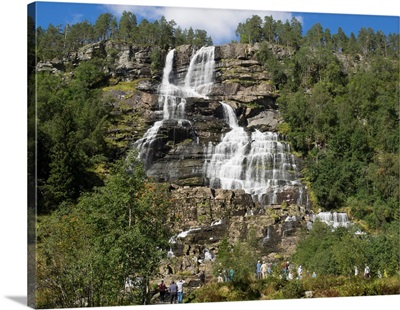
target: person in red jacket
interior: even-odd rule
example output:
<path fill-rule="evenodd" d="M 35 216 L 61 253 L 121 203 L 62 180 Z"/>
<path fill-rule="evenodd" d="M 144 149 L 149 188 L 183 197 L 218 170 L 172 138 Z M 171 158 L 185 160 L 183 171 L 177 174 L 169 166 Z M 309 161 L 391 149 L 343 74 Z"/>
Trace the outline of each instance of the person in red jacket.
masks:
<path fill-rule="evenodd" d="M 165 299 L 166 290 L 166 286 L 163 280 L 162 280 L 160 284 L 159 285 L 160 301 L 162 303 L 164 303 Z"/>

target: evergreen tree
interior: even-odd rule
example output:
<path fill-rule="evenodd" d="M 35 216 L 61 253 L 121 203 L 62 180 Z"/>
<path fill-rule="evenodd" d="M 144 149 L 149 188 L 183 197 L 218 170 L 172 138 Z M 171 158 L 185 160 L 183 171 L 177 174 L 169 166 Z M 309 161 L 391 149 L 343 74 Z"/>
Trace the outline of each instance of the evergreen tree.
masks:
<path fill-rule="evenodd" d="M 175 46 L 174 29 L 176 25 L 176 24 L 173 20 L 168 22 L 164 16 L 162 16 L 159 23 L 158 36 L 159 40 L 157 44 L 157 45 L 161 46 L 162 49 L 167 49 L 171 46 Z"/>
<path fill-rule="evenodd" d="M 186 37 L 185 33 L 181 28 L 179 25 L 175 30 L 175 42 L 176 46 L 178 46 L 182 45 L 186 43 Z"/>
<path fill-rule="evenodd" d="M 272 16 L 265 16 L 264 19 L 263 32 L 263 36 L 266 41 L 270 43 L 274 43 L 275 42 L 276 32 L 275 27 L 276 29 L 275 23 L 276 23 Z"/>
<path fill-rule="evenodd" d="M 104 13 L 100 15 L 99 16 L 96 21 L 94 26 L 95 32 L 96 37 L 100 40 L 106 40 L 110 37 L 111 31 L 111 24 L 114 17 L 109 13 Z"/>
<path fill-rule="evenodd" d="M 339 27 L 337 31 L 337 33 L 332 36 L 334 50 L 340 52 L 338 53 L 342 53 L 346 52 L 348 40 L 348 38 L 345 33 L 341 27 Z"/>
<path fill-rule="evenodd" d="M 302 41 L 302 26 L 300 22 L 294 16 L 291 20 L 290 25 L 291 28 L 290 33 L 290 45 L 296 50 L 297 50 L 301 47 Z"/>
<path fill-rule="evenodd" d="M 201 30 L 197 29 L 195 31 L 195 37 L 193 41 L 193 44 L 197 46 L 203 46 L 208 45 L 209 42 L 208 41 L 207 33 L 205 30 Z"/>
<path fill-rule="evenodd" d="M 61 31 L 61 26 L 55 27 L 51 23 L 45 31 L 41 28 L 38 29 L 38 48 L 37 52 L 40 59 L 47 60 L 52 60 L 58 57 L 62 57 L 63 53 L 64 42 L 64 37 Z"/>
<path fill-rule="evenodd" d="M 138 26 L 137 30 L 138 34 L 136 39 L 135 40 L 136 44 L 149 45 L 153 45 L 157 44 L 159 38 L 157 34 L 157 30 L 159 27 L 159 23 L 160 22 L 156 21 L 153 23 L 149 22 L 147 19 L 143 19 Z"/>
<path fill-rule="evenodd" d="M 236 35 L 240 36 L 240 42 L 243 43 L 247 43 L 251 44 L 253 43 L 260 42 L 261 41 L 263 36 L 262 31 L 262 22 L 261 18 L 257 15 L 253 15 L 252 17 L 247 19 L 245 23 L 239 23 L 239 24 L 236 30 Z"/>
<path fill-rule="evenodd" d="M 313 47 L 313 48 L 322 46 L 324 43 L 324 31 L 322 25 L 319 23 L 315 23 L 307 32 L 305 38 L 305 42 L 306 42 L 308 46 Z"/>
<path fill-rule="evenodd" d="M 192 28 L 193 27 L 190 27 L 187 32 L 187 44 L 193 44 L 195 35 L 194 36 L 194 32 Z"/>
<path fill-rule="evenodd" d="M 137 20 L 136 15 L 131 12 L 124 11 L 120 19 L 119 24 L 119 28 L 118 35 L 120 39 L 124 41 L 131 42 L 134 38 L 136 30 L 137 24 Z"/>

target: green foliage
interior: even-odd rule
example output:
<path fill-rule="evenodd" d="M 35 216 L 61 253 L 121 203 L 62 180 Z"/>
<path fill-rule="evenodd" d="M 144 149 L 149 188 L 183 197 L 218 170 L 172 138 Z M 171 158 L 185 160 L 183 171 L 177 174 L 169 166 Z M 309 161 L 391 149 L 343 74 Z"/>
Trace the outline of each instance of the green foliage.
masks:
<path fill-rule="evenodd" d="M 118 38 L 124 41 L 129 41 L 133 40 L 135 33 L 137 29 L 137 20 L 136 15 L 131 12 L 124 11 L 119 22 L 119 25 Z"/>
<path fill-rule="evenodd" d="M 396 275 L 398 272 L 398 254 L 400 250 L 400 241 L 398 231 L 392 230 L 385 231 L 385 234 L 371 235 L 359 235 L 355 234 L 356 228 L 338 228 L 333 230 L 321 222 L 317 221 L 313 226 L 313 228 L 305 238 L 301 240 L 292 259 L 295 263 L 303 266 L 305 270 L 314 271 L 319 275 L 352 276 L 354 272 L 354 266 L 358 266 L 360 273 L 366 264 L 370 267 L 372 276 L 377 276 L 378 270 L 383 274 L 384 270 L 389 275 Z"/>
<path fill-rule="evenodd" d="M 305 35 L 303 44 L 289 57 L 278 58 L 274 53 L 273 45 L 263 42 L 258 53 L 258 57 L 272 73 L 273 80 L 281 95 L 277 100 L 282 117 L 285 121 L 280 129 L 288 138 L 293 149 L 305 159 L 303 173 L 313 190 L 315 204 L 327 210 L 345 208 L 372 229 L 379 230 L 398 218 L 399 184 L 400 177 L 398 168 L 400 137 L 398 129 L 399 108 L 398 104 L 399 90 L 398 58 L 394 57 L 389 58 L 389 53 L 384 51 L 388 38 L 383 38 L 382 33 L 374 33 L 369 29 L 362 29 L 357 38 L 354 34 L 349 38 L 340 30 L 337 35 L 331 36 L 329 32 L 316 23 Z M 276 31 L 273 20 L 266 18 L 265 22 L 269 29 Z M 356 64 L 350 58 L 361 53 L 365 57 Z M 378 50 L 371 46 L 376 46 L 377 39 L 383 47 Z M 337 52 L 343 56 L 337 58 Z"/>
<path fill-rule="evenodd" d="M 104 40 L 108 39 L 111 35 L 111 25 L 113 18 L 112 14 L 108 13 L 104 13 L 99 15 L 95 23 L 94 28 L 95 36 L 100 40 Z"/>
<path fill-rule="evenodd" d="M 223 285 L 216 283 L 211 283 L 202 287 L 195 291 L 188 301 L 193 303 L 202 302 L 214 302 L 237 301 L 241 301 L 245 300 L 242 292 L 236 290 L 231 286 L 227 285 Z"/>
<path fill-rule="evenodd" d="M 233 281 L 238 285 L 243 285 L 245 286 L 254 278 L 256 270 L 255 267 L 258 259 L 254 246 L 255 246 L 254 242 L 245 242 L 237 241 L 232 247 L 225 238 L 221 244 L 219 248 L 218 256 L 214 266 L 214 272 L 217 276 L 217 273 L 224 270 L 228 271 L 233 268 L 234 272 L 234 276 Z"/>
<path fill-rule="evenodd" d="M 41 217 L 38 227 L 38 304 L 40 308 L 87 306 L 108 306 L 141 303 L 143 296 L 137 301 L 124 293 L 124 281 L 129 276 L 141 276 L 148 279 L 158 273 L 158 266 L 163 253 L 159 249 L 165 249 L 167 244 L 166 213 L 168 202 L 167 191 L 161 186 L 148 183 L 141 165 L 136 161 L 136 155 L 132 153 L 125 159 L 118 161 L 114 166 L 103 187 L 98 187 L 94 192 L 82 196 L 77 205 L 65 204 L 49 216 Z"/>
<path fill-rule="evenodd" d="M 358 279 L 344 283 L 344 285 L 338 288 L 339 293 L 340 291 L 340 296 L 365 296 L 388 295 L 393 295 L 398 294 L 400 289 L 399 282 L 397 277 L 394 277 L 390 279 L 375 279 L 372 281 L 366 281 L 362 279 Z"/>
<path fill-rule="evenodd" d="M 253 15 L 251 18 L 247 18 L 245 22 L 238 24 L 236 31 L 236 35 L 240 37 L 240 42 L 251 44 L 258 42 L 264 42 L 280 44 L 297 50 L 301 44 L 302 38 L 302 27 L 300 22 L 296 18 L 292 18 L 292 20 L 284 23 L 280 20 L 276 21 L 270 16 L 265 16 L 263 21 L 261 17 L 257 15 Z"/>
<path fill-rule="evenodd" d="M 306 291 L 313 291 L 313 298 L 334 297 L 363 296 L 386 295 L 398 294 L 400 287 L 399 277 L 365 279 L 362 277 L 347 277 L 317 276 L 317 278 L 306 277 L 300 280 L 293 280 L 289 281 L 278 277 L 269 277 L 262 281 L 253 282 L 249 283 L 246 290 L 242 290 L 237 286 L 232 283 L 218 283 L 212 282 L 192 292 L 185 301 L 190 303 L 203 302 L 220 302 L 235 301 L 258 300 L 295 299 L 304 298 Z"/>
<path fill-rule="evenodd" d="M 169 21 L 163 16 L 158 20 L 151 22 L 146 19 L 142 19 L 138 25 L 135 13 L 124 11 L 119 21 L 111 13 L 101 13 L 93 25 L 86 20 L 72 25 L 68 24 L 62 30 L 61 26 L 55 26 L 50 23 L 46 30 L 40 27 L 34 30 L 34 24 L 30 23 L 29 25 L 30 38 L 35 38 L 30 34 L 36 32 L 38 44 L 37 54 L 39 60 L 46 60 L 61 59 L 85 45 L 107 40 L 120 41 L 136 45 L 156 46 L 165 51 L 176 46 L 184 44 L 191 44 L 197 46 L 213 45 L 212 37 L 208 36 L 206 30 L 190 28 L 182 30 L 173 19 Z M 35 59 L 31 57 L 30 60 Z"/>
<path fill-rule="evenodd" d="M 239 24 L 236 30 L 236 35 L 240 36 L 240 42 L 243 43 L 247 43 L 251 44 L 256 42 L 260 42 L 262 39 L 262 22 L 261 18 L 257 15 L 253 15 L 252 17 L 247 19 L 245 23 L 239 23 Z"/>
<path fill-rule="evenodd" d="M 68 23 L 64 29 L 64 53 L 68 54 L 69 53 L 74 52 L 83 45 L 88 44 L 94 42 L 95 35 L 95 31 L 93 26 L 86 20 L 82 22 L 69 25 Z"/>
<path fill-rule="evenodd" d="M 288 283 L 284 286 L 282 290 L 282 294 L 284 299 L 295 299 L 302 298 L 304 295 L 304 291 L 303 283 L 300 281 L 288 281 Z"/>
<path fill-rule="evenodd" d="M 51 24 L 50 23 L 46 30 L 45 30 L 40 27 L 36 29 L 37 37 L 38 37 L 37 42 L 37 52 L 39 60 L 52 60 L 57 57 L 61 59 L 63 55 L 63 36 L 62 31 L 59 26 L 57 27 Z"/>
<path fill-rule="evenodd" d="M 164 66 L 165 62 L 165 58 L 160 48 L 154 48 L 151 53 L 150 58 L 151 56 L 151 64 L 150 69 L 151 67 L 152 72 L 161 72 Z"/>
<path fill-rule="evenodd" d="M 38 200 L 38 213 L 53 211 L 61 202 L 76 200 L 82 191 L 90 190 L 94 186 L 101 184 L 101 177 L 93 173 L 99 161 L 103 161 L 108 152 L 105 140 L 105 134 L 107 126 L 107 119 L 111 107 L 96 88 L 104 83 L 106 77 L 102 70 L 102 61 L 94 59 L 78 66 L 72 78 L 68 79 L 60 75 L 53 75 L 46 73 L 37 74 L 31 78 L 36 80 L 36 96 L 32 96 L 32 100 L 36 98 L 36 102 L 31 102 L 29 106 L 30 120 L 36 122 L 37 128 L 38 166 L 38 184 L 40 189 Z"/>
<path fill-rule="evenodd" d="M 81 89 L 86 92 L 87 89 L 97 88 L 106 84 L 107 77 L 103 70 L 104 63 L 102 59 L 94 58 L 89 61 L 81 62 L 78 67 L 74 71 L 74 78 L 72 82 L 74 83 L 74 87 Z"/>

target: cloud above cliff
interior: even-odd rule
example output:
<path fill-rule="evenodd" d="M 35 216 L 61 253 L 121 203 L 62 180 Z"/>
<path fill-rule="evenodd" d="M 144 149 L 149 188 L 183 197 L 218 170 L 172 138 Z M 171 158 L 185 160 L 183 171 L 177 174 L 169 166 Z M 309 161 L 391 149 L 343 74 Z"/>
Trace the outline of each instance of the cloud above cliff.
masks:
<path fill-rule="evenodd" d="M 189 28 L 206 30 L 208 35 L 212 37 L 214 44 L 219 44 L 228 43 L 232 40 L 236 40 L 235 30 L 240 22 L 244 22 L 253 15 L 259 15 L 262 19 L 266 16 L 273 16 L 275 20 L 280 20 L 284 21 L 289 20 L 294 16 L 291 13 L 248 10 L 218 9 L 194 8 L 166 7 L 126 6 L 106 5 L 107 9 L 119 18 L 123 11 L 130 11 L 134 13 L 139 20 L 145 18 L 152 21 L 157 20 L 164 16 L 168 21 L 173 20 L 183 29 L 189 29 Z M 295 16 L 301 22 L 302 18 Z"/>

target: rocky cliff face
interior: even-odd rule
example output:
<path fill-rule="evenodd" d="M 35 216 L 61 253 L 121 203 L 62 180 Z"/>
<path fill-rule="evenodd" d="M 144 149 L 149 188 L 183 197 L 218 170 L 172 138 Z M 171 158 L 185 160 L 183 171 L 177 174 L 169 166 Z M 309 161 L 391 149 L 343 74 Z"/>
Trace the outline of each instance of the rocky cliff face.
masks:
<path fill-rule="evenodd" d="M 164 123 L 160 131 L 160 138 L 158 142 L 158 152 L 154 155 L 153 164 L 148 171 L 148 175 L 159 181 L 175 183 L 184 186 L 199 186 L 204 185 L 203 173 L 202 173 L 206 149 L 209 143 L 217 144 L 220 140 L 222 135 L 230 129 L 224 120 L 224 116 L 221 101 L 227 103 L 234 109 L 240 125 L 249 130 L 257 129 L 261 131 L 277 131 L 277 126 L 281 122 L 275 101 L 277 96 L 274 88 L 271 83 L 269 74 L 255 58 L 256 48 L 240 44 L 231 44 L 215 48 L 215 81 L 207 98 L 187 98 L 186 109 L 186 118 L 191 120 L 191 130 L 177 130 L 173 123 Z M 192 46 L 181 46 L 176 49 L 174 72 L 178 78 L 185 75 L 194 51 Z M 161 115 L 154 111 L 150 119 L 161 119 Z M 151 92 L 151 89 L 140 88 L 145 92 Z"/>
<path fill-rule="evenodd" d="M 224 114 L 224 110 L 221 102 L 228 104 L 233 110 L 240 126 L 246 131 L 276 132 L 281 120 L 276 102 L 278 94 L 271 81 L 270 73 L 256 58 L 258 45 L 228 44 L 215 47 L 214 57 L 215 63 L 214 82 L 207 97 L 187 97 L 185 107 L 185 117 L 189 123 L 172 120 L 163 121 L 157 133 L 151 155 L 151 160 L 147 166 L 147 174 L 158 182 L 166 182 L 170 184 L 173 205 L 170 211 L 171 219 L 176 223 L 174 228 L 177 234 L 171 241 L 171 251 L 181 259 L 175 260 L 175 269 L 190 268 L 194 257 L 205 259 L 205 252 L 217 255 L 219 242 L 225 237 L 231 242 L 246 239 L 250 229 L 254 229 L 263 250 L 263 255 L 278 253 L 284 256 L 289 255 L 294 249 L 299 232 L 299 228 L 304 226 L 308 210 L 306 201 L 299 205 L 299 193 L 290 188 L 278 193 L 276 203 L 267 205 L 254 200 L 251 194 L 247 193 L 242 189 L 231 190 L 210 188 L 204 173 L 205 162 L 210 160 L 210 156 L 207 152 L 210 145 L 217 145 L 225 134 L 231 130 Z M 107 42 L 95 44 L 84 48 L 62 60 L 38 64 L 37 70 L 56 72 L 63 69 L 66 63 L 76 63 L 98 57 L 109 60 L 105 70 L 116 83 L 115 87 L 110 87 L 105 90 L 105 95 L 115 98 L 115 120 L 109 132 L 109 137 L 121 152 L 132 146 L 134 142 L 139 140 L 152 125 L 163 118 L 159 100 L 159 88 L 163 72 L 159 70 L 155 72 L 151 68 L 152 48 Z M 176 47 L 173 65 L 174 76 L 178 80 L 184 79 L 192 57 L 197 49 L 188 45 Z M 128 89 L 116 87 L 123 83 L 132 86 Z"/>
<path fill-rule="evenodd" d="M 193 260 L 199 259 L 204 262 L 209 257 L 217 256 L 219 243 L 225 238 L 233 243 L 239 240 L 246 240 L 252 228 L 260 243 L 263 256 L 278 254 L 288 256 L 295 248 L 301 227 L 305 226 L 307 215 L 307 203 L 298 206 L 299 193 L 290 188 L 278 193 L 277 204 L 266 206 L 253 199 L 252 195 L 242 189 L 232 190 L 209 188 L 204 173 L 205 161 L 209 161 L 208 146 L 220 143 L 221 137 L 231 130 L 224 114 L 224 110 L 221 102 L 228 104 L 233 110 L 240 126 L 250 133 L 257 129 L 261 132 L 276 132 L 281 120 L 276 103 L 277 93 L 272 84 L 269 72 L 256 58 L 257 46 L 238 44 L 229 44 L 215 48 L 215 71 L 214 82 L 207 97 L 186 97 L 185 118 L 191 122 L 186 126 L 178 125 L 177 120 L 164 120 L 158 131 L 154 151 L 146 173 L 157 181 L 170 183 L 172 200 L 171 217 L 176 224 L 175 229 L 177 235 L 171 239 L 171 252 L 175 256 L 173 270 L 194 270 Z M 195 51 L 192 46 L 179 46 L 175 51 L 173 70 L 177 85 L 185 76 Z M 154 110 L 151 120 L 162 120 L 162 114 Z M 146 93 L 153 93 L 154 86 L 147 89 L 141 86 L 140 91 Z"/>

